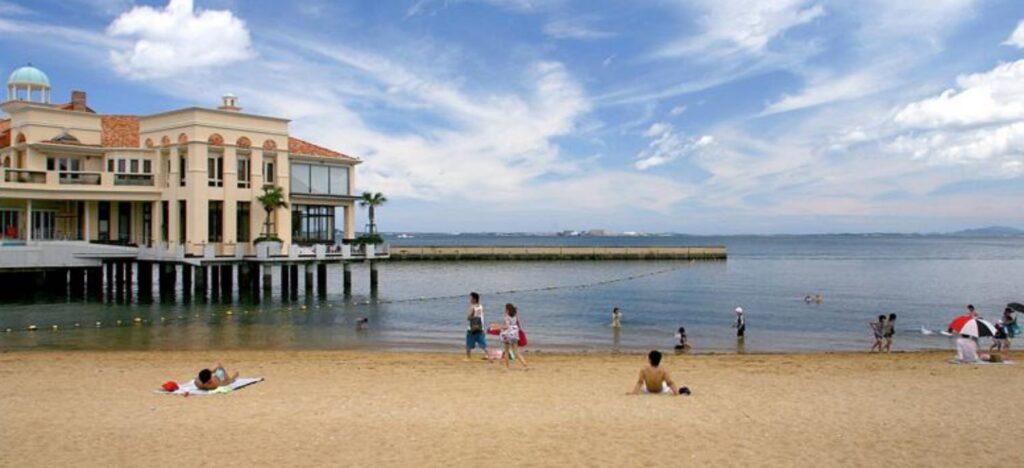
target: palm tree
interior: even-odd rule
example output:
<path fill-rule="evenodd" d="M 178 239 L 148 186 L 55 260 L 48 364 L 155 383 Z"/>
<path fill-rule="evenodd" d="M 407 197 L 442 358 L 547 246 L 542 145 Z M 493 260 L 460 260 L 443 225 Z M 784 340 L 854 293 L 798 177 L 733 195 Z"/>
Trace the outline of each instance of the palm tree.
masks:
<path fill-rule="evenodd" d="M 288 206 L 281 188 L 275 185 L 268 185 L 263 187 L 263 194 L 256 198 L 262 205 L 266 213 L 266 219 L 264 227 L 264 238 L 278 237 L 270 232 L 271 221 L 271 216 L 274 211 L 280 208 L 284 208 Z"/>
<path fill-rule="evenodd" d="M 359 200 L 359 205 L 368 208 L 369 219 L 370 223 L 370 234 L 372 235 L 377 233 L 375 218 L 375 208 L 383 205 L 389 200 L 380 192 L 375 193 L 367 192 L 363 192 Z"/>

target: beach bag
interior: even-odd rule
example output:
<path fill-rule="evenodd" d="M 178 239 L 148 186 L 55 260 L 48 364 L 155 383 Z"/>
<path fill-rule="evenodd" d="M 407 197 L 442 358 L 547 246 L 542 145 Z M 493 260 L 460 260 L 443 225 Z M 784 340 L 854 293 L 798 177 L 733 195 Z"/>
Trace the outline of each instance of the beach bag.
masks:
<path fill-rule="evenodd" d="M 1010 338 L 1013 338 L 1021 334 L 1021 328 L 1019 324 L 1013 321 L 1008 328 L 1007 326 L 1007 333 Z"/>
<path fill-rule="evenodd" d="M 469 325 L 471 333 L 479 333 L 483 331 L 482 317 L 474 316 L 469 319 Z"/>
<path fill-rule="evenodd" d="M 527 335 L 521 324 L 517 318 L 517 322 L 519 329 L 519 334 L 517 346 L 519 347 L 523 347 L 527 346 L 528 342 Z"/>
<path fill-rule="evenodd" d="M 178 390 L 179 388 L 178 384 L 174 381 L 166 381 L 162 386 L 163 390 L 167 392 L 173 392 Z"/>

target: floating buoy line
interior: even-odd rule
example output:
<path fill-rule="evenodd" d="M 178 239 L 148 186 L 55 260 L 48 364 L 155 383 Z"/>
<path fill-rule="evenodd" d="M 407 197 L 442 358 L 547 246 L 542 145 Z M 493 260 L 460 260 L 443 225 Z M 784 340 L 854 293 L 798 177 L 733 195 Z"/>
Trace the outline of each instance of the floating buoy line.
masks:
<path fill-rule="evenodd" d="M 599 281 L 568 285 L 491 291 L 480 293 L 491 296 L 590 288 L 666 274 L 682 269 L 683 265 L 675 267 Z M 467 294 L 454 294 L 401 299 L 381 300 L 365 300 L 347 304 L 356 307 L 375 305 L 381 305 L 448 300 L 462 298 Z M 121 327 L 135 327 L 155 324 L 155 320 L 148 320 L 141 317 L 135 317 L 130 320 L 118 319 L 106 322 L 100 321 L 95 321 L 94 328 Z M 275 310 L 280 313 L 307 312 L 311 309 L 334 308 L 333 302 L 324 304 L 301 304 L 295 307 L 290 306 Z M 158 323 L 166 325 L 170 322 L 184 322 L 188 320 L 188 314 L 178 314 L 174 316 L 161 315 Z M 39 333 L 42 328 L 38 325 L 32 324 L 24 328 L 16 329 L 8 327 L 1 330 L 6 334 L 21 332 Z M 220 312 L 211 312 L 208 318 L 233 318 L 236 314 L 236 309 L 229 308 Z M 240 315 L 245 316 L 259 314 L 260 309 L 250 310 L 244 309 Z M 58 332 L 62 329 L 56 323 L 47 328 L 52 332 Z M 82 324 L 78 322 L 73 324 L 73 329 L 82 328 Z M 192 314 L 192 319 L 199 319 L 201 314 Z"/>

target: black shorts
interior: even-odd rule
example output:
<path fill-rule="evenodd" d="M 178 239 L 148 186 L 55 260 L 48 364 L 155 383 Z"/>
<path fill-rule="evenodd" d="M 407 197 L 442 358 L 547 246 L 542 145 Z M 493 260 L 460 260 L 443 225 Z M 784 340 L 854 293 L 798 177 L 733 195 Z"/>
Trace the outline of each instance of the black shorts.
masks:
<path fill-rule="evenodd" d="M 744 337 L 745 333 L 745 324 L 737 329 L 737 337 Z"/>

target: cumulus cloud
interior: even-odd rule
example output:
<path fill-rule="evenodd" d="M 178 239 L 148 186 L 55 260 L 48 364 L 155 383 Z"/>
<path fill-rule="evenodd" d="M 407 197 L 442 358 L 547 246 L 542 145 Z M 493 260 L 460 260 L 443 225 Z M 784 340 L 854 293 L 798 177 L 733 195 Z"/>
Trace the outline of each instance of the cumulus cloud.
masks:
<path fill-rule="evenodd" d="M 1003 44 L 1006 45 L 1013 46 L 1024 49 L 1024 20 L 1020 21 L 1015 29 L 1011 35 Z"/>
<path fill-rule="evenodd" d="M 988 124 L 1020 119 L 1024 118 L 1024 59 L 1013 62 L 1001 64 L 987 72 L 965 75 L 956 78 L 957 88 L 947 90 L 937 96 L 908 104 L 898 111 L 894 118 L 896 123 L 906 127 L 923 128 L 933 128 L 949 126 L 966 126 Z"/>
<path fill-rule="evenodd" d="M 709 54 L 718 56 L 736 54 L 755 54 L 763 52 L 770 42 L 792 28 L 806 24 L 825 14 L 825 9 L 819 4 L 806 0 L 777 0 L 768 2 L 757 0 L 701 0 L 695 3 L 705 13 L 700 20 L 704 30 L 698 36 L 679 41 L 662 49 L 657 55 L 662 57 L 689 56 L 700 54 Z"/>
<path fill-rule="evenodd" d="M 687 137 L 678 133 L 670 123 L 664 122 L 659 122 L 650 126 L 644 135 L 652 140 L 647 147 L 637 155 L 637 160 L 634 165 L 639 170 L 644 170 L 665 164 L 709 146 L 714 143 L 714 138 L 708 134 L 698 137 Z"/>
<path fill-rule="evenodd" d="M 221 67 L 253 57 L 249 30 L 243 21 L 227 10 L 195 10 L 193 0 L 171 0 L 165 8 L 137 6 L 116 18 L 106 30 L 110 37 L 131 39 L 131 44 L 110 51 L 110 59 L 118 73 L 132 78 L 143 79 L 172 77 L 187 71 L 198 70 L 214 66 Z"/>

